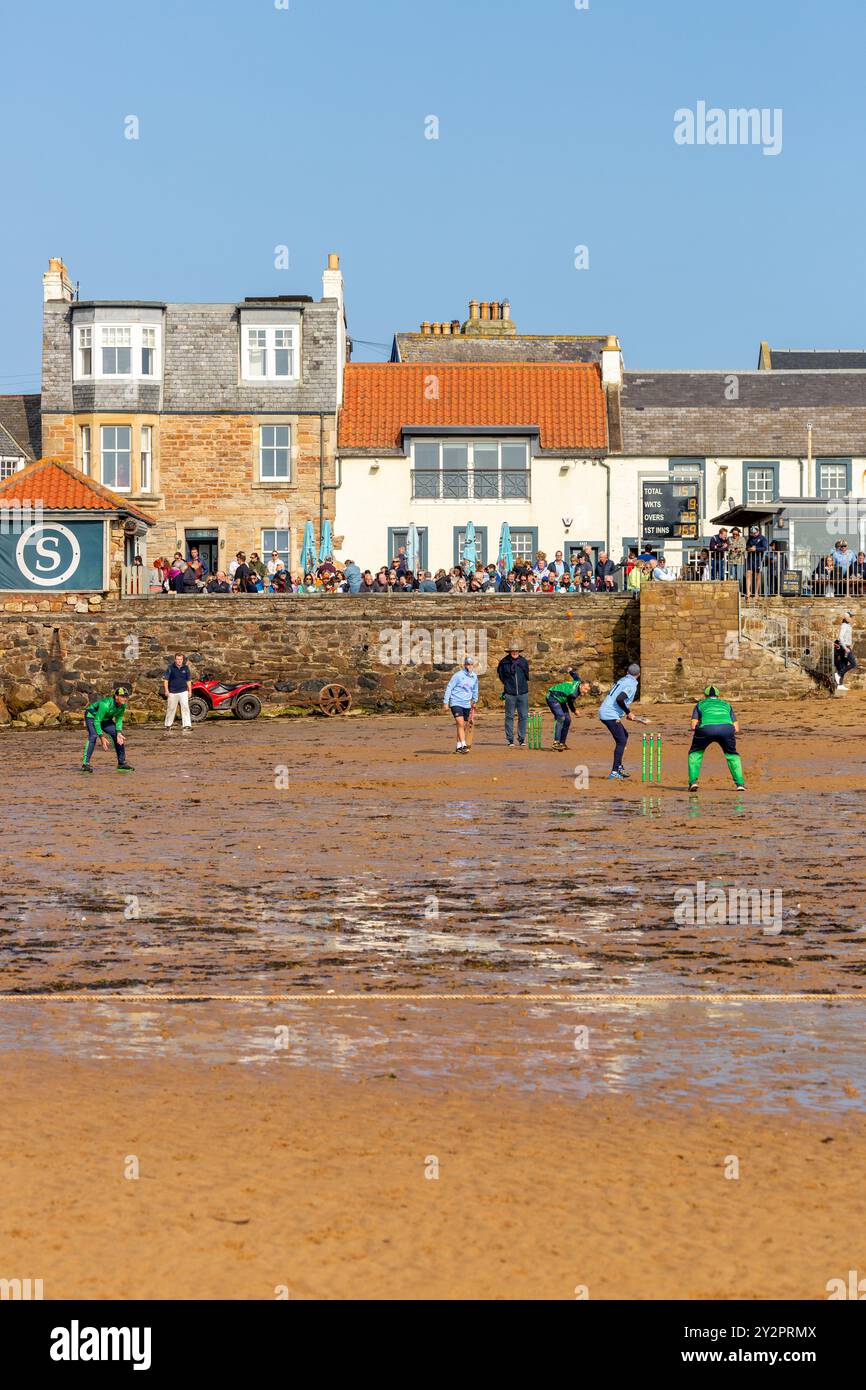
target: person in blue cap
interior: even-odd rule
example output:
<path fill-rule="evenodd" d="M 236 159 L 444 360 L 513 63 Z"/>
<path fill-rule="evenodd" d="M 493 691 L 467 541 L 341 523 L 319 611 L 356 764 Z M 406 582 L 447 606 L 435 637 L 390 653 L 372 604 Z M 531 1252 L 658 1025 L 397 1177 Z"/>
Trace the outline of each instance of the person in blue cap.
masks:
<path fill-rule="evenodd" d="M 613 766 L 608 780 L 628 780 L 630 775 L 623 769 L 623 759 L 628 739 L 628 733 L 622 721 L 646 722 L 631 713 L 631 706 L 636 696 L 640 674 L 640 667 L 636 662 L 628 667 L 627 673 L 614 684 L 602 703 L 598 716 L 608 729 L 615 742 Z"/>
<path fill-rule="evenodd" d="M 457 743 L 455 751 L 464 754 L 469 752 L 468 737 L 470 742 L 479 692 L 478 677 L 474 670 L 475 663 L 472 658 L 466 657 L 462 667 L 454 673 L 448 683 L 443 699 L 443 704 L 449 708 L 455 721 L 457 733 Z"/>

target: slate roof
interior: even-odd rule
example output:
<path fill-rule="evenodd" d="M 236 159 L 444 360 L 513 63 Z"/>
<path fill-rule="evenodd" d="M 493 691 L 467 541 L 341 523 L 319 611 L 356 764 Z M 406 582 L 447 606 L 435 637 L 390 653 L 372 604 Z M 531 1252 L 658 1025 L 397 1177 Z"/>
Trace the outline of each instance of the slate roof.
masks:
<path fill-rule="evenodd" d="M 29 464 L 0 483 L 0 503 L 19 502 L 40 503 L 45 511 L 92 511 L 122 513 L 153 524 L 152 519 L 105 486 L 87 477 L 73 465 L 59 460 L 40 459 Z"/>
<path fill-rule="evenodd" d="M 0 395 L 0 427 L 15 445 L 23 456 L 32 460 L 39 458 L 41 451 L 41 425 L 40 394 L 29 395 Z"/>
<path fill-rule="evenodd" d="M 770 348 L 762 357 L 769 356 L 769 370 L 826 371 L 839 371 L 866 370 L 866 350 L 783 350 Z"/>
<path fill-rule="evenodd" d="M 604 336 L 544 335 L 483 336 L 471 334 L 438 335 L 414 333 L 397 333 L 394 338 L 391 362 L 551 362 L 597 363 L 607 340 Z"/>
<path fill-rule="evenodd" d="M 750 372 L 625 372 L 622 396 L 623 453 L 628 456 L 697 456 L 762 458 L 803 457 L 807 452 L 807 425 L 813 424 L 813 450 L 816 457 L 866 456 L 866 372 L 784 372 L 767 370 Z M 730 400 L 732 386 L 736 385 L 736 395 Z"/>
<path fill-rule="evenodd" d="M 537 427 L 544 451 L 605 453 L 607 441 L 605 400 L 599 367 L 581 364 L 437 364 L 435 373 L 436 391 L 430 392 L 430 364 L 350 364 L 346 367 L 338 446 L 342 453 L 380 453 L 403 454 L 402 434 L 405 427 Z"/>

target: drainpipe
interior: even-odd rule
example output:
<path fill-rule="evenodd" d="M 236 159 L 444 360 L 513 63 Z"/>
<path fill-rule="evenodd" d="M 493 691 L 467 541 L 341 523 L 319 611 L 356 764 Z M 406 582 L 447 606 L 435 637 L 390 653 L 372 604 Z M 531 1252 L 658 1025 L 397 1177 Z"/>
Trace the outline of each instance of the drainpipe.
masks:
<path fill-rule="evenodd" d="M 336 483 L 327 485 L 324 481 L 324 413 L 320 411 L 320 472 L 319 495 L 319 534 L 321 539 L 324 516 L 324 492 L 329 491 L 336 491 L 342 486 L 342 474 L 341 459 L 335 458 L 335 471 Z"/>
<path fill-rule="evenodd" d="M 598 465 L 605 469 L 606 473 L 606 534 L 605 541 L 608 558 L 611 554 L 610 545 L 611 519 L 611 473 L 610 466 L 603 460 L 594 460 L 594 466 Z"/>
<path fill-rule="evenodd" d="M 324 510 L 324 417 L 322 412 L 319 412 L 320 418 L 320 449 L 319 472 L 319 535 L 320 545 L 323 530 Z"/>
<path fill-rule="evenodd" d="M 810 421 L 807 426 L 807 475 L 806 480 L 807 486 L 811 486 L 813 450 L 813 425 Z"/>

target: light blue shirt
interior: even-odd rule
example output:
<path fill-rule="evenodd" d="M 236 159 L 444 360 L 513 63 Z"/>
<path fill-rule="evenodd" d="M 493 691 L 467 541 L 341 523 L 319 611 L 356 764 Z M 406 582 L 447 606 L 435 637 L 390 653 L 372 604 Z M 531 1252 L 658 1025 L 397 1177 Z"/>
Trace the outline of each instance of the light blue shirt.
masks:
<path fill-rule="evenodd" d="M 844 571 L 847 571 L 851 564 L 856 558 L 850 549 L 846 551 L 841 551 L 840 549 L 834 548 L 832 556 L 835 565 L 836 565 Z"/>
<path fill-rule="evenodd" d="M 443 703 L 447 706 L 456 706 L 465 708 L 477 703 L 479 686 L 477 674 L 461 668 L 450 679 L 443 698 Z"/>
<path fill-rule="evenodd" d="M 617 703 L 617 699 L 620 694 L 625 694 L 627 707 L 630 707 L 636 695 L 638 684 L 637 678 L 626 675 L 615 683 L 604 700 L 599 711 L 599 720 L 617 720 L 623 717 L 622 708 Z"/>

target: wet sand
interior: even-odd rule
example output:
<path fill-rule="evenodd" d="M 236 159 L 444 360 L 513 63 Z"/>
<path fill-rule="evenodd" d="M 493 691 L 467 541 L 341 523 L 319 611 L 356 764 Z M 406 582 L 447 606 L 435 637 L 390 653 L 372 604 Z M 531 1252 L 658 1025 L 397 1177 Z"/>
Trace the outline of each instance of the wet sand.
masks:
<path fill-rule="evenodd" d="M 66 730 L 5 736 L 1 745 L 11 786 L 0 900 L 0 1024 L 0 1132 L 5 1176 L 0 1275 L 43 1277 L 47 1296 L 271 1298 L 282 1283 L 294 1297 L 572 1297 L 579 1283 L 595 1298 L 824 1297 L 826 1280 L 866 1266 L 859 1173 L 864 1157 L 864 795 L 863 703 L 858 698 L 739 709 L 748 792 L 736 795 L 717 749 L 709 753 L 697 798 L 683 786 L 688 709 L 647 711 L 666 738 L 662 787 L 639 785 L 639 730 L 628 785 L 607 783 L 611 740 L 592 717 L 575 721 L 568 754 L 504 750 L 498 709 L 483 715 L 471 756 L 458 758 L 444 717 L 206 723 L 187 737 L 144 726 L 130 731 L 131 777 L 119 777 L 103 753 L 90 780 L 76 771 L 81 739 Z M 774 921 L 692 926 L 674 921 L 675 892 L 698 883 L 778 892 Z M 141 1159 L 140 1181 L 122 1177 L 128 1154 Z M 725 1156 L 739 1156 L 740 1180 L 724 1179 Z M 424 1179 L 426 1157 L 439 1157 L 440 1179 Z M 241 995 L 237 1002 L 182 1001 L 212 994 Z"/>

